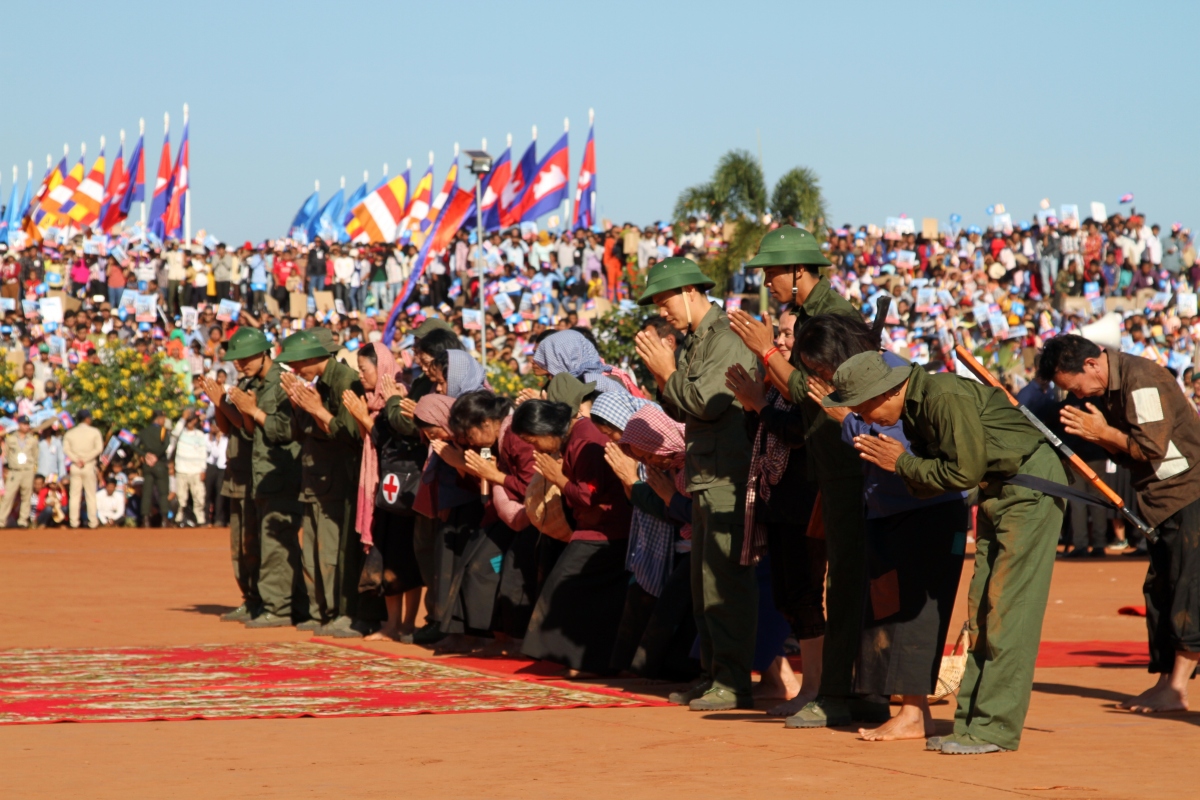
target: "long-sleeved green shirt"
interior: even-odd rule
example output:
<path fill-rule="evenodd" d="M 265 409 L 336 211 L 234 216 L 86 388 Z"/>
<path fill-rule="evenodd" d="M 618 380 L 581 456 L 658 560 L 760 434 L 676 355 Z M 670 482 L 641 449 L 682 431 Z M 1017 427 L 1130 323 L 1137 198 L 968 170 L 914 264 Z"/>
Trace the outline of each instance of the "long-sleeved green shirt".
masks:
<path fill-rule="evenodd" d="M 301 482 L 300 445 L 293 436 L 291 403 L 281 384 L 282 365 L 276 361 L 271 367 L 257 394 L 257 405 L 265 416 L 263 424 L 254 426 L 253 438 L 252 477 L 253 497 L 264 497 L 296 491 Z"/>
<path fill-rule="evenodd" d="M 685 467 L 688 491 L 695 491 L 723 485 L 741 485 L 747 481 L 750 458 L 750 441 L 745 428 L 743 411 L 734 394 L 725 385 L 727 368 L 740 363 L 752 376 L 757 374 L 756 360 L 752 352 L 731 329 L 728 317 L 715 303 L 704 316 L 694 332 L 687 337 L 676 354 L 677 369 L 668 379 L 661 393 L 662 406 L 668 415 L 685 425 L 686 455 Z"/>
<path fill-rule="evenodd" d="M 800 362 L 788 380 L 792 403 L 800 407 L 808 429 L 806 438 L 808 465 L 808 474 L 820 481 L 832 479 L 862 477 L 862 465 L 857 453 L 842 440 L 840 425 L 823 412 L 820 406 L 807 397 L 807 372 Z M 834 290 L 826 278 L 822 277 L 796 312 L 796 330 L 810 318 L 825 314 L 840 314 L 860 319 L 859 311 Z"/>
<path fill-rule="evenodd" d="M 351 496 L 357 485 L 362 451 L 362 441 L 357 422 L 342 402 L 343 392 L 348 388 L 360 396 L 366 393 L 355 370 L 331 357 L 315 386 L 320 395 L 324 408 L 334 416 L 325 432 L 309 414 L 298 410 L 294 412 L 301 445 L 301 501 L 308 502 L 329 499 L 343 499 Z"/>
<path fill-rule="evenodd" d="M 1000 390 L 948 373 L 930 375 L 919 365 L 913 365 L 908 379 L 901 418 L 911 451 L 903 453 L 896 462 L 896 474 L 904 480 L 910 492 L 918 498 L 929 498 L 949 491 L 974 489 L 983 481 L 999 481 L 1015 475 L 1024 461 L 1045 442 L 1044 438 Z"/>
<path fill-rule="evenodd" d="M 231 424 L 229 432 L 226 459 L 226 472 L 221 491 L 227 496 L 238 498 L 247 496 L 247 491 L 252 484 L 254 432 Z M 265 380 L 257 376 L 239 378 L 238 388 L 246 392 L 254 392 L 256 397 L 262 390 Z"/>

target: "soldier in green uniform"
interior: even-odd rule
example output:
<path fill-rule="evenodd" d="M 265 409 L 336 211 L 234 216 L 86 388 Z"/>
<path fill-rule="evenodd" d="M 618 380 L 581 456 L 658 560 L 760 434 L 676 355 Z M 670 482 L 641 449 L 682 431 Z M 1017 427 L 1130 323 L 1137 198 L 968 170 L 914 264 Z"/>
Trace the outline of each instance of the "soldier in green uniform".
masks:
<path fill-rule="evenodd" d="M 968 596 L 971 649 L 959 692 L 953 735 L 927 739 L 927 749 L 958 756 L 1016 750 L 1019 744 L 1031 694 L 1034 668 L 1065 502 L 1036 488 L 1067 483 L 1060 460 L 1044 438 L 1000 390 L 949 373 L 929 374 L 919 365 L 889 368 L 879 352 L 863 352 L 844 361 L 832 376 L 835 391 L 821 401 L 828 407 L 849 407 L 867 422 L 886 426 L 902 422 L 912 450 L 887 436 L 857 436 L 854 443 L 862 458 L 901 477 L 914 497 L 932 497 L 945 492 L 980 488 L 975 567 Z"/>
<path fill-rule="evenodd" d="M 671 700 L 701 712 L 753 707 L 751 673 L 757 621 L 757 588 L 753 567 L 739 564 L 744 532 L 744 501 L 751 449 L 742 408 L 725 384 L 726 369 L 735 364 L 754 370 L 754 356 L 732 332 L 724 311 L 705 297 L 705 290 L 715 284 L 691 260 L 673 256 L 651 267 L 640 304 L 657 306 L 662 316 L 687 336 L 677 353 L 667 348 L 659 337 L 643 331 L 636 336 L 637 352 L 655 378 L 663 408 L 673 418 L 685 424 L 687 487 L 693 497 L 691 581 L 696 623 L 700 634 L 701 664 L 708 677 L 688 691 L 671 694 Z"/>
<path fill-rule="evenodd" d="M 31 430 L 29 417 L 22 415 L 17 418 L 18 429 L 5 437 L 5 464 L 9 471 L 7 482 L 3 498 L 0 502 L 0 526 L 7 527 L 16 502 L 18 528 L 28 528 L 30 524 L 30 504 L 37 465 L 39 440 Z"/>
<path fill-rule="evenodd" d="M 297 489 L 300 484 L 299 443 L 293 439 L 291 406 L 281 384 L 282 365 L 272 362 L 269 342 L 261 331 L 243 326 L 232 338 L 227 356 L 241 373 L 257 382 L 252 388 L 237 387 L 228 395 L 251 436 L 251 469 L 250 484 L 245 503 L 253 506 L 258 523 L 261 554 L 257 586 L 262 602 L 262 612 L 245 623 L 248 628 L 281 627 L 294 624 L 313 630 L 319 624 L 309 618 L 302 574 L 299 535 L 302 524 L 303 509 Z"/>
<path fill-rule="evenodd" d="M 335 360 L 313 331 L 302 331 L 286 338 L 277 361 L 288 365 L 290 371 L 281 375 L 281 384 L 293 408 L 295 432 L 301 444 L 301 501 L 304 505 L 302 562 L 309 599 L 309 614 L 323 624 L 316 632 L 341 638 L 360 637 L 376 629 L 380 609 L 360 609 L 358 585 L 364 554 L 354 527 L 356 490 L 362 447 L 358 425 L 341 399 L 346 389 L 360 395 L 364 392 L 355 370 Z M 374 612 L 371 619 L 360 618 L 360 613 Z"/>
<path fill-rule="evenodd" d="M 141 524 L 144 529 L 150 527 L 151 511 L 152 506 L 156 505 L 165 524 L 167 520 L 169 489 L 169 474 L 167 452 L 170 436 L 165 413 L 160 410 L 154 410 L 151 423 L 138 432 L 134 450 L 141 455 L 143 461 L 142 472 L 143 480 L 140 498 L 140 508 Z"/>
<path fill-rule="evenodd" d="M 201 385 L 216 409 L 215 420 L 218 427 L 228 438 L 225 476 L 219 492 L 229 499 L 230 546 L 234 576 L 244 600 L 240 607 L 221 616 L 222 621 L 246 622 L 262 613 L 262 600 L 258 587 L 261 555 L 257 514 L 249 490 L 253 442 L 253 428 L 232 403 L 223 386 L 204 376 Z M 239 374 L 237 389 L 243 392 L 258 392 L 264 381 L 260 375 L 246 371 L 242 355 L 229 355 L 252 350 L 260 338 L 265 347 L 265 336 L 254 328 L 242 327 L 229 340 L 226 358 L 233 362 Z"/>
<path fill-rule="evenodd" d="M 792 364 L 774 347 L 771 327 L 738 310 L 730 313 L 731 327 L 764 362 L 778 386 L 789 386 L 792 403 L 800 408 L 807 431 L 805 445 L 808 456 L 808 474 L 816 477 L 821 496 L 821 509 L 826 539 L 828 566 L 826 593 L 827 626 L 822 661 L 821 683 L 818 697 L 788 718 L 786 725 L 791 728 L 812 728 L 850 724 L 852 720 L 881 723 L 890 717 L 887 701 L 852 697 L 853 667 L 859 645 L 865 597 L 865 530 L 862 468 L 855 451 L 841 440 L 841 429 L 807 395 L 807 369 L 794 352 Z M 797 335 L 806 320 L 821 314 L 841 314 L 861 319 L 859 312 L 833 289 L 828 280 L 819 273 L 821 267 L 830 265 L 813 234 L 801 228 L 782 226 L 764 236 L 757 255 L 745 267 L 764 269 L 764 280 L 776 302 L 787 303 L 797 318 Z"/>

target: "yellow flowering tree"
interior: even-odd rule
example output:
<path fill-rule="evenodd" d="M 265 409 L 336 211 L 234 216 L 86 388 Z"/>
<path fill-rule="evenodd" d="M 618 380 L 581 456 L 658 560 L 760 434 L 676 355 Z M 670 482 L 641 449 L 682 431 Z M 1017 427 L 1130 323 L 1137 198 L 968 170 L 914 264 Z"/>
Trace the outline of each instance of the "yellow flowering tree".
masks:
<path fill-rule="evenodd" d="M 178 419 L 189 401 L 183 376 L 173 371 L 162 353 L 153 354 L 147 361 L 132 348 L 101 349 L 99 363 L 84 361 L 61 377 L 67 394 L 67 410 L 73 414 L 86 408 L 92 412 L 95 426 L 112 434 L 123 428 L 135 432 L 151 421 L 154 410 L 161 409 L 172 420 Z"/>
<path fill-rule="evenodd" d="M 7 360 L 7 351 L 0 351 L 0 401 L 11 401 L 15 399 L 14 383 L 20 378 L 20 373 L 16 364 Z"/>
<path fill-rule="evenodd" d="M 496 393 L 514 399 L 524 388 L 541 388 L 546 378 L 536 376 L 531 373 L 524 375 L 514 372 L 508 365 L 489 362 L 487 373 L 488 382 Z"/>

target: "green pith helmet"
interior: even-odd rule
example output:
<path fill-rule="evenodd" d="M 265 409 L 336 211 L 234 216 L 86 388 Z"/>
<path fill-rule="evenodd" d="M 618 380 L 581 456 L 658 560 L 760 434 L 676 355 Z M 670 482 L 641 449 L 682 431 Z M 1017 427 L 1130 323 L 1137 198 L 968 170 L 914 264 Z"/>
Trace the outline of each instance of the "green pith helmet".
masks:
<path fill-rule="evenodd" d="M 416 328 L 413 333 L 415 339 L 420 339 L 435 330 L 445 330 L 453 332 L 453 328 L 446 322 L 438 318 L 431 317 L 424 320 Z"/>
<path fill-rule="evenodd" d="M 760 242 L 758 254 L 744 265 L 749 269 L 779 266 L 804 265 L 829 266 L 831 262 L 824 254 L 818 241 L 810 232 L 802 228 L 785 225 L 767 233 Z"/>
<path fill-rule="evenodd" d="M 578 414 L 581 401 L 595 390 L 595 382 L 583 383 L 568 373 L 563 372 L 553 377 L 546 388 L 547 399 L 553 402 L 565 403 L 573 409 L 574 413 Z"/>
<path fill-rule="evenodd" d="M 283 340 L 282 351 L 276 360 L 285 363 L 289 363 L 314 358 L 328 358 L 330 354 L 317 338 L 311 330 L 304 330 L 289 336 Z"/>
<path fill-rule="evenodd" d="M 226 358 L 230 361 L 254 356 L 269 350 L 270 345 L 264 333 L 257 329 L 243 326 L 236 331 L 230 339 L 227 345 Z"/>
<path fill-rule="evenodd" d="M 335 340 L 332 331 L 326 327 L 322 326 L 318 326 L 310 330 L 316 339 L 326 350 L 331 356 L 336 354 L 341 350 L 340 346 Z"/>
<path fill-rule="evenodd" d="M 696 263 L 686 257 L 670 257 L 654 265 L 648 272 L 646 285 L 638 305 L 652 305 L 654 295 L 663 292 L 688 286 L 707 288 L 714 286 L 715 282 L 704 274 Z"/>

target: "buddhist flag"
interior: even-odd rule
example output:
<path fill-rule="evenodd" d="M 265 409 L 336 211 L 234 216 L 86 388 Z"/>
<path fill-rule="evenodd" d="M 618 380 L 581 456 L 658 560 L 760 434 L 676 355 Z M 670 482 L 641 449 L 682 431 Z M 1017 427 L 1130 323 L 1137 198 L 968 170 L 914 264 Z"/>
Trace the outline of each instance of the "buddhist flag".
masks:
<path fill-rule="evenodd" d="M 43 220 L 50 218 L 45 224 L 49 225 L 53 220 L 50 213 L 50 193 L 62 183 L 66 173 L 66 156 L 54 168 L 48 171 L 31 203 L 26 215 L 36 226 L 41 227 Z"/>
<path fill-rule="evenodd" d="M 392 179 L 365 197 L 363 201 L 351 211 L 353 217 L 346 226 L 347 234 L 352 241 L 391 242 L 395 240 L 403 217 L 403 211 L 407 194 L 407 183 L 401 174 Z"/>
<path fill-rule="evenodd" d="M 411 242 L 419 247 L 423 243 L 432 224 L 428 218 L 432 205 L 433 164 L 431 163 L 427 170 L 413 190 L 412 197 L 404 222 L 403 228 L 411 233 Z"/>
<path fill-rule="evenodd" d="M 75 190 L 72 197 L 73 206 L 67 211 L 67 216 L 80 227 L 95 225 L 99 218 L 99 211 L 104 198 L 104 186 L 106 165 L 103 144 L 99 156 L 93 164 L 91 170 Z"/>
<path fill-rule="evenodd" d="M 82 154 L 79 161 L 48 193 L 41 202 L 41 207 L 46 213 L 38 225 L 44 229 L 58 225 L 65 225 L 70 219 L 64 215 L 71 209 L 73 193 L 84 177 L 84 157 Z"/>

